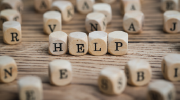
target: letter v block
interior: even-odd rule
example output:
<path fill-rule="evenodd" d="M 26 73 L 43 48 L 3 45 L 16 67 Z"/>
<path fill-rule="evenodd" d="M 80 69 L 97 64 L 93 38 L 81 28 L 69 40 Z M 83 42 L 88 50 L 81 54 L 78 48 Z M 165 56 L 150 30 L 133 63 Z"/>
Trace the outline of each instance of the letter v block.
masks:
<path fill-rule="evenodd" d="M 3 83 L 7 83 L 11 82 L 15 80 L 17 76 L 17 66 L 15 60 L 13 58 L 6 56 L 0 56 L 0 82 Z"/>
<path fill-rule="evenodd" d="M 49 71 L 50 83 L 53 85 L 60 86 L 64 86 L 68 84 L 70 84 L 70 83 L 72 79 L 72 67 L 70 62 L 66 60 L 55 60 L 49 63 Z"/>
<path fill-rule="evenodd" d="M 131 60 L 126 64 L 125 69 L 126 75 L 128 80 L 128 84 L 135 86 L 141 86 L 145 85 L 150 82 L 152 75 L 151 68 L 149 62 L 145 61 L 147 60 L 138 59 L 134 59 L 132 60 Z"/>

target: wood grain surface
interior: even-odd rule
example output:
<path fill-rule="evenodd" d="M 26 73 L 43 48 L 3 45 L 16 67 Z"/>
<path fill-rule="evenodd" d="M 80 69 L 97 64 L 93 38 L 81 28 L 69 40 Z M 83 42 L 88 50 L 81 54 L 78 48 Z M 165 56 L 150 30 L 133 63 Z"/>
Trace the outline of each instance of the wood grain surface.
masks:
<path fill-rule="evenodd" d="M 161 71 L 161 63 L 163 56 L 169 53 L 180 53 L 180 34 L 168 34 L 163 31 L 163 13 L 160 9 L 160 0 L 144 0 L 143 6 L 142 10 L 145 15 L 145 21 L 142 34 L 129 34 L 129 47 L 128 54 L 123 56 L 115 56 L 108 54 L 101 56 L 93 56 L 89 54 L 82 56 L 73 56 L 67 53 L 67 54 L 59 56 L 53 56 L 48 54 L 48 36 L 43 31 L 43 18 L 42 14 L 35 12 L 33 4 L 33 0 L 23 0 L 24 4 L 24 10 L 22 14 L 23 23 L 22 24 L 22 31 L 23 39 L 21 44 L 15 45 L 7 45 L 3 43 L 2 31 L 0 31 L 0 56 L 5 55 L 11 56 L 16 60 L 18 67 L 18 78 L 14 82 L 7 84 L 0 84 L 0 100 L 18 100 L 18 90 L 17 81 L 20 77 L 28 75 L 33 75 L 41 77 L 43 84 L 43 90 L 44 100 L 146 100 L 147 86 L 139 87 L 134 87 L 128 85 L 123 93 L 117 96 L 110 96 L 102 94 L 98 89 L 97 85 L 97 81 L 98 75 L 101 69 L 110 66 L 116 66 L 124 70 L 124 66 L 130 59 L 137 58 L 145 59 L 150 62 L 153 72 L 153 76 L 151 81 L 158 80 L 164 80 Z M 48 71 L 48 63 L 55 59 L 63 59 L 68 60 L 72 63 L 73 67 L 73 79 L 72 84 L 68 85 L 64 87 L 59 87 L 53 86 L 49 84 Z M 64 32 L 69 33 L 77 31 L 85 32 L 85 19 L 86 15 L 81 15 L 77 11 L 72 21 L 68 23 L 64 24 L 62 28 Z M 112 4 L 113 18 L 112 22 L 108 25 L 107 32 L 118 31 L 123 30 L 122 25 L 122 19 L 123 17 L 120 13 L 120 8 L 119 1 Z M 180 100 L 180 82 L 174 82 L 176 89 L 177 96 L 177 100 Z M 75 5 L 76 0 L 70 0 Z"/>

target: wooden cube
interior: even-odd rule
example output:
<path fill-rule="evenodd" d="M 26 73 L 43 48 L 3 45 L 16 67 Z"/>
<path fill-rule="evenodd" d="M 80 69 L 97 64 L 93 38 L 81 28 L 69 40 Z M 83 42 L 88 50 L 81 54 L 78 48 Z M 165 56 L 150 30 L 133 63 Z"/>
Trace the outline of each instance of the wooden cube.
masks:
<path fill-rule="evenodd" d="M 85 25 L 86 29 L 87 32 L 100 31 L 105 31 L 106 29 L 107 23 L 106 22 L 106 18 L 104 14 L 97 12 L 92 12 L 94 13 L 89 13 L 86 17 Z"/>
<path fill-rule="evenodd" d="M 49 75 L 51 84 L 58 86 L 64 86 L 71 83 L 72 77 L 72 67 L 70 62 L 66 60 L 55 60 L 49 63 Z"/>
<path fill-rule="evenodd" d="M 0 56 L 0 71 L 1 69 L 0 74 L 0 83 L 8 83 L 14 81 L 16 79 L 17 75 L 18 72 L 16 63 L 14 59 L 8 56 Z"/>
<path fill-rule="evenodd" d="M 116 1 L 117 0 L 101 0 L 102 2 L 107 3 L 112 3 Z"/>
<path fill-rule="evenodd" d="M 61 31 L 57 31 L 52 33 L 49 35 L 49 53 L 53 55 L 61 55 L 66 53 L 67 51 L 67 34 L 65 32 Z"/>
<path fill-rule="evenodd" d="M 89 53 L 93 55 L 103 55 L 107 53 L 107 33 L 102 31 L 96 31 L 89 33 Z"/>
<path fill-rule="evenodd" d="M 34 6 L 36 10 L 37 11 L 41 13 L 43 13 L 51 9 L 52 0 L 34 0 Z"/>
<path fill-rule="evenodd" d="M 156 80 L 149 84 L 148 89 L 148 91 L 147 100 L 176 100 L 176 93 L 175 88 L 173 84 L 167 81 L 161 80 Z"/>
<path fill-rule="evenodd" d="M 124 31 L 126 31 L 128 33 L 142 33 L 143 29 L 141 28 L 143 27 L 144 15 L 141 11 L 130 11 L 126 13 L 125 14 L 123 20 L 123 27 Z"/>
<path fill-rule="evenodd" d="M 161 8 L 163 12 L 164 10 L 164 12 L 168 10 L 178 10 L 179 6 L 179 0 L 161 0 Z"/>
<path fill-rule="evenodd" d="M 119 69 L 120 68 L 112 67 L 106 67 L 108 68 L 103 68 L 105 69 L 101 70 L 98 80 L 98 86 L 101 92 L 105 93 L 106 94 L 113 95 L 117 95 L 123 92 L 124 91 L 127 84 L 127 81 L 124 71 Z"/>
<path fill-rule="evenodd" d="M 108 34 L 108 52 L 113 55 L 123 55 L 127 54 L 128 50 L 128 34 L 126 32 L 120 31 L 115 31 Z"/>
<path fill-rule="evenodd" d="M 19 90 L 19 100 L 43 100 L 43 90 L 42 83 L 40 78 L 35 76 L 27 76 L 20 78 L 18 82 Z"/>
<path fill-rule="evenodd" d="M 69 34 L 69 40 L 68 38 L 69 42 L 68 41 L 69 48 L 69 53 L 72 55 L 85 55 L 88 51 L 88 41 L 86 33 L 82 32 L 74 32 Z"/>
<path fill-rule="evenodd" d="M 131 60 L 126 64 L 125 69 L 126 75 L 128 80 L 128 84 L 135 86 L 142 86 L 148 84 L 150 82 L 152 75 L 151 68 L 149 62 L 145 61 L 147 60 L 138 59 L 134 59 L 132 60 Z"/>
<path fill-rule="evenodd" d="M 61 15 L 58 11 L 50 11 L 46 12 L 43 16 L 44 20 L 44 32 L 47 34 L 51 34 L 53 32 L 57 31 L 61 31 L 62 30 L 62 26 Z"/>
<path fill-rule="evenodd" d="M 15 21 L 8 21 L 4 23 L 3 26 L 3 37 L 4 43 L 9 44 L 17 44 L 21 42 L 22 40 L 21 25 L 19 22 Z"/>
<path fill-rule="evenodd" d="M 63 22 L 68 22 L 73 18 L 74 14 L 74 8 L 71 2 L 69 1 L 54 1 L 52 4 L 52 8 L 50 9 L 58 11 L 61 13 Z"/>
<path fill-rule="evenodd" d="M 83 14 L 87 14 L 93 11 L 93 6 L 95 2 L 95 0 L 76 0 L 76 6 L 78 11 Z"/>

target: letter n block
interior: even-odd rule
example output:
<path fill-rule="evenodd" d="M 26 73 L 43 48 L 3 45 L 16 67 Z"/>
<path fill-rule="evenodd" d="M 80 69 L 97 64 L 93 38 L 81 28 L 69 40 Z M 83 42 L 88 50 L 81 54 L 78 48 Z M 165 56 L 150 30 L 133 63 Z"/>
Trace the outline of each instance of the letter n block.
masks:
<path fill-rule="evenodd" d="M 50 83 L 57 86 L 66 86 L 64 85 L 70 84 L 70 83 L 72 79 L 72 67 L 70 62 L 66 60 L 55 60 L 49 63 L 49 71 Z"/>
<path fill-rule="evenodd" d="M 142 86 L 148 84 L 150 82 L 152 75 L 151 68 L 149 62 L 145 61 L 147 60 L 138 59 L 134 59 L 132 60 L 131 60 L 126 64 L 125 69 L 126 75 L 128 80 L 128 84 L 135 86 Z"/>

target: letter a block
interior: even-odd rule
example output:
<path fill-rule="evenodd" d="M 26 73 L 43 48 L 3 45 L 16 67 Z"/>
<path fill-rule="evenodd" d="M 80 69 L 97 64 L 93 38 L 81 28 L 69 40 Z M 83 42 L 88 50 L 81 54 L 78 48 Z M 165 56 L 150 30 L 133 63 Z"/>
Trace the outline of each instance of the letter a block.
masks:
<path fill-rule="evenodd" d="M 113 55 L 122 55 L 127 54 L 128 50 L 128 34 L 122 31 L 115 31 L 108 34 L 108 52 Z"/>
<path fill-rule="evenodd" d="M 35 76 L 26 76 L 21 78 L 20 78 L 18 82 L 19 90 L 19 99 L 22 100 L 43 100 L 43 92 L 42 83 L 40 78 Z"/>
<path fill-rule="evenodd" d="M 6 56 L 0 56 L 0 83 L 7 83 L 11 82 L 15 80 L 17 76 L 17 66 L 15 60 L 13 58 Z"/>
<path fill-rule="evenodd" d="M 178 10 L 179 6 L 179 0 L 161 0 L 161 8 L 163 12 L 164 10 L 164 12 L 168 10 Z"/>
<path fill-rule="evenodd" d="M 105 93 L 106 94 L 113 95 L 117 95 L 123 92 L 124 91 L 127 84 L 127 81 L 124 71 L 119 69 L 120 68 L 112 67 L 106 67 L 108 68 L 104 68 L 100 73 L 98 80 L 98 86 L 101 92 Z"/>
<path fill-rule="evenodd" d="M 19 22 L 13 21 L 8 21 L 4 23 L 3 26 L 3 37 L 4 43 L 9 44 L 17 44 L 21 42 L 22 38 L 21 28 L 21 24 Z"/>
<path fill-rule="evenodd" d="M 95 0 L 76 0 L 76 6 L 78 11 L 83 14 L 87 14 L 93 11 L 93 6 L 95 2 Z"/>
<path fill-rule="evenodd" d="M 68 84 L 70 84 L 70 83 L 72 79 L 72 67 L 70 62 L 66 60 L 55 60 L 49 63 L 49 75 L 51 84 L 58 86 L 64 86 Z"/>
<path fill-rule="evenodd" d="M 49 10 L 50 10 L 52 2 L 52 0 L 34 0 L 34 4 L 35 8 L 38 12 L 43 13 Z"/>
<path fill-rule="evenodd" d="M 153 82 L 149 84 L 148 89 L 148 91 L 147 100 L 176 100 L 176 93 L 175 88 L 173 84 L 167 81 L 161 80 L 156 80 L 158 81 L 153 81 Z"/>
<path fill-rule="evenodd" d="M 74 33 L 70 33 L 69 36 L 69 53 L 72 55 L 85 55 L 88 51 L 88 41 L 86 33 L 80 32 L 72 32 Z"/>
<path fill-rule="evenodd" d="M 66 53 L 67 51 L 67 34 L 61 31 L 57 31 L 52 33 L 49 35 L 49 53 L 53 55 L 61 55 Z"/>
<path fill-rule="evenodd" d="M 150 64 L 146 61 L 141 59 L 133 59 L 135 60 L 130 60 L 125 67 L 125 70 L 128 81 L 128 84 L 136 86 L 141 86 L 145 85 L 150 82 L 152 75 Z"/>

